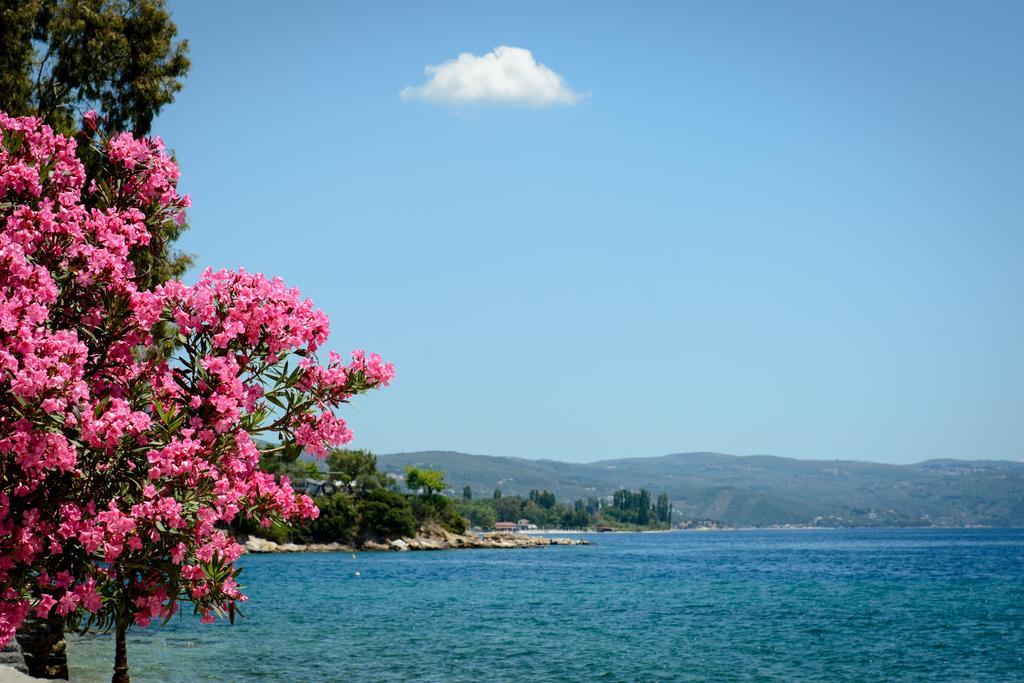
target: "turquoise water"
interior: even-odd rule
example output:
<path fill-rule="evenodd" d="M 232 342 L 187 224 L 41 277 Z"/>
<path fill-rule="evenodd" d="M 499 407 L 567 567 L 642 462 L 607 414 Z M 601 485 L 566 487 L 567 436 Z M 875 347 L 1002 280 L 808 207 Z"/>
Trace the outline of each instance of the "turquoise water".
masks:
<path fill-rule="evenodd" d="M 912 530 L 908 529 L 698 532 L 594 535 L 596 545 L 518 550 L 464 550 L 428 553 L 324 554 L 245 557 L 243 579 L 250 597 L 244 621 L 203 626 L 190 616 L 130 635 L 129 652 L 133 681 L 683 681 L 687 680 L 1024 681 L 1024 530 Z M 80 681 L 108 680 L 113 647 L 109 637 L 74 638 L 69 646 L 73 677 Z"/>

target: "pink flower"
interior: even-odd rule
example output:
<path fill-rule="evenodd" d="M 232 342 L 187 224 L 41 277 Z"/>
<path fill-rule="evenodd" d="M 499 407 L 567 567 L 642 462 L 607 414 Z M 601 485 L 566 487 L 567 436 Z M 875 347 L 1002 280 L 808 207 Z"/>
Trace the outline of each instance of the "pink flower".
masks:
<path fill-rule="evenodd" d="M 83 114 L 82 120 L 82 129 L 86 132 L 91 134 L 97 130 L 98 126 L 98 120 L 99 118 L 96 110 L 92 109 Z"/>
<path fill-rule="evenodd" d="M 47 618 L 52 607 L 57 604 L 57 600 L 47 594 L 43 594 L 34 608 L 36 616 L 43 619 Z"/>
<path fill-rule="evenodd" d="M 78 585 L 74 589 L 74 593 L 79 599 L 83 607 L 90 612 L 97 612 L 100 608 L 102 604 L 101 598 L 96 588 L 96 581 L 90 577 L 84 582 Z"/>
<path fill-rule="evenodd" d="M 81 600 L 80 596 L 67 590 L 57 603 L 55 609 L 58 614 L 62 615 L 66 615 L 76 610 Z"/>

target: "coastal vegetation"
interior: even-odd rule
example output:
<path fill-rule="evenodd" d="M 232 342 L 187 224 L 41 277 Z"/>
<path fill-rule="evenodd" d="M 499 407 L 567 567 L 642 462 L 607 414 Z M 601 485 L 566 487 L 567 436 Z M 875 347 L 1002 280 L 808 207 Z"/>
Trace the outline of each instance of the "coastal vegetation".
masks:
<path fill-rule="evenodd" d="M 437 471 L 409 468 L 404 476 L 405 491 L 399 478 L 386 476 L 376 468 L 376 456 L 365 450 L 336 449 L 329 453 L 322 469 L 311 460 L 290 460 L 275 453 L 263 455 L 262 468 L 278 477 L 304 481 L 316 494 L 313 499 L 319 510 L 319 516 L 305 524 L 290 526 L 278 524 L 265 528 L 243 518 L 236 521 L 236 532 L 258 535 L 278 543 L 335 543 L 360 545 L 413 536 L 421 529 L 435 525 L 452 533 L 461 534 L 466 530 L 466 523 L 452 499 L 439 492 L 445 488 L 444 475 Z"/>
<path fill-rule="evenodd" d="M 672 524 L 672 505 L 664 493 L 660 494 L 656 502 L 652 503 L 650 492 L 645 489 L 634 491 L 624 489 L 615 492 L 611 501 L 595 497 L 564 502 L 557 501 L 554 492 L 532 489 L 527 496 L 503 495 L 500 489 L 496 489 L 493 496 L 476 500 L 465 495 L 457 504 L 458 510 L 471 526 L 484 529 L 491 528 L 498 522 L 517 522 L 523 519 L 540 528 L 555 529 L 591 529 L 602 527 L 620 530 L 646 530 L 669 529 Z"/>
<path fill-rule="evenodd" d="M 435 525 L 451 533 L 460 534 L 470 527 L 482 530 L 494 529 L 497 522 L 526 522 L 539 528 L 642 530 L 669 529 L 674 508 L 663 492 L 655 500 L 646 489 L 617 491 L 609 500 L 595 498 L 559 502 L 551 491 L 533 489 L 527 496 L 503 495 L 497 489 L 492 495 L 475 498 L 471 487 L 463 487 L 459 499 L 444 493 L 449 487 L 443 472 L 409 466 L 400 475 L 386 475 L 378 469 L 376 456 L 365 450 L 338 449 L 331 452 L 322 466 L 310 459 L 288 460 L 274 453 L 263 455 L 262 468 L 279 476 L 307 482 L 319 493 L 313 500 L 320 510 L 318 518 L 305 524 L 289 527 L 279 525 L 264 529 L 241 518 L 236 525 L 236 532 L 256 535 L 278 543 L 335 543 L 358 546 L 412 536 Z"/>

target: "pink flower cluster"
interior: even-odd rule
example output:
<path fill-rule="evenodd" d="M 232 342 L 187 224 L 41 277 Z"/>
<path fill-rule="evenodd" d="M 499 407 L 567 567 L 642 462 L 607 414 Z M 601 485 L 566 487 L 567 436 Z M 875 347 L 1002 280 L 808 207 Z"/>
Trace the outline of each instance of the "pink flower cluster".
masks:
<path fill-rule="evenodd" d="M 87 178 L 73 139 L 57 135 L 34 118 L 12 118 L 0 113 L 0 643 L 6 643 L 27 614 L 61 614 L 71 623 L 131 612 L 136 625 L 173 614 L 181 600 L 192 601 L 205 622 L 243 598 L 236 583 L 239 546 L 223 528 L 242 514 L 266 524 L 313 518 L 319 513 L 311 500 L 259 468 L 261 449 L 296 444 L 317 455 L 352 439 L 352 432 L 335 411 L 352 396 L 390 383 L 394 370 L 378 356 L 356 350 L 348 363 L 332 352 L 326 366 L 316 362 L 316 351 L 329 337 L 327 316 L 280 280 L 240 271 L 205 271 L 195 286 L 173 281 L 145 291 L 136 272 L 139 254 L 164 242 L 164 233 L 182 219 L 189 200 L 177 192 L 178 169 L 158 139 L 134 139 L 125 132 L 108 139 L 98 135 L 95 116 L 87 115 L 82 130 L 104 159 L 105 178 Z M 162 334 L 171 329 L 178 346 L 168 357 L 157 353 Z"/>
<path fill-rule="evenodd" d="M 128 173 L 127 180 L 121 192 L 122 196 L 131 202 L 140 200 L 147 204 L 154 202 L 164 206 L 173 206 L 180 201 L 183 208 L 189 206 L 187 198 L 179 198 L 176 187 L 180 173 L 178 167 L 166 152 L 164 143 L 159 137 L 135 139 L 129 132 L 122 132 L 108 141 L 107 151 L 108 159 L 116 166 Z"/>

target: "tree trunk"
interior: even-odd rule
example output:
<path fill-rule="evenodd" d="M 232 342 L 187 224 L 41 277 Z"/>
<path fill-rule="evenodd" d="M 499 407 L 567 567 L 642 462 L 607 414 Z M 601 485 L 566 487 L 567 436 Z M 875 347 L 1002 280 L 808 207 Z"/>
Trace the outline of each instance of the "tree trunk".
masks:
<path fill-rule="evenodd" d="M 30 676 L 37 678 L 67 680 L 69 675 L 68 670 L 63 618 L 52 612 L 50 617 L 44 620 L 34 616 L 27 617 L 16 635 L 17 641 L 21 648 L 26 667 Z"/>
<path fill-rule="evenodd" d="M 128 668 L 126 648 L 126 627 L 123 623 L 119 622 L 116 628 L 115 663 L 113 671 L 112 683 L 130 683 Z"/>

